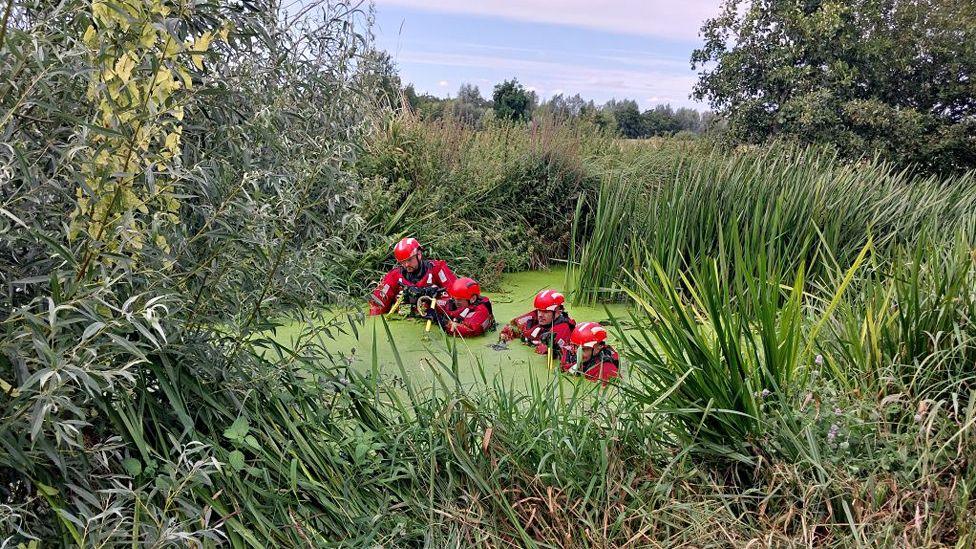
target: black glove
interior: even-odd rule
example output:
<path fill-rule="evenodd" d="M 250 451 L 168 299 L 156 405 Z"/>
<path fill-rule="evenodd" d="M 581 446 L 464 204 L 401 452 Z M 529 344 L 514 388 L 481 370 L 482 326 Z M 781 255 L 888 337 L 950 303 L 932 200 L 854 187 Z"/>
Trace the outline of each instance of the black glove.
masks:
<path fill-rule="evenodd" d="M 437 287 L 426 287 L 408 286 L 403 289 L 404 296 L 404 300 L 412 305 L 416 305 L 418 301 L 421 297 L 435 298 L 438 297 L 442 290 Z"/>
<path fill-rule="evenodd" d="M 436 286 L 428 286 L 426 287 L 418 288 L 421 296 L 432 298 L 436 298 L 439 297 L 443 290 Z"/>
<path fill-rule="evenodd" d="M 418 301 L 421 296 L 420 289 L 414 286 L 406 286 L 403 291 L 403 295 L 404 301 L 412 305 L 416 305 Z"/>

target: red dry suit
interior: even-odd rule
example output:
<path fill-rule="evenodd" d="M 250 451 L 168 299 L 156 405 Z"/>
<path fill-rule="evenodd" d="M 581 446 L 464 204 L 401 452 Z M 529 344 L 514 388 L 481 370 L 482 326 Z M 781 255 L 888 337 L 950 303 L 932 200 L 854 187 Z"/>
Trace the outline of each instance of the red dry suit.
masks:
<path fill-rule="evenodd" d="M 388 272 L 381 281 L 370 297 L 370 315 L 377 315 L 389 312 L 401 291 L 407 286 L 426 287 L 438 287 L 446 290 L 456 280 L 456 276 L 443 260 L 423 260 L 415 273 L 409 273 L 403 268 L 399 266 Z"/>
<path fill-rule="evenodd" d="M 466 338 L 479 336 L 495 328 L 495 321 L 490 300 L 483 296 L 479 296 L 466 307 L 459 307 L 454 299 L 449 300 L 437 309 L 445 316 L 457 324 L 456 328 L 449 334 Z"/>
<path fill-rule="evenodd" d="M 535 346 L 540 353 L 544 354 L 547 350 L 538 346 L 552 347 L 557 357 L 561 348 L 570 343 L 570 337 L 575 325 L 575 321 L 569 317 L 567 313 L 562 311 L 555 315 L 551 325 L 543 325 L 538 322 L 538 310 L 533 310 L 512 320 L 511 323 L 516 326 L 520 335 L 520 339 L 527 345 Z"/>
<path fill-rule="evenodd" d="M 606 345 L 598 353 L 594 353 L 587 361 L 581 364 L 576 364 L 576 346 L 568 346 L 564 348 L 561 363 L 561 367 L 564 372 L 581 374 L 589 381 L 602 381 L 605 385 L 610 379 L 619 377 L 620 360 L 618 354 L 611 346 Z"/>

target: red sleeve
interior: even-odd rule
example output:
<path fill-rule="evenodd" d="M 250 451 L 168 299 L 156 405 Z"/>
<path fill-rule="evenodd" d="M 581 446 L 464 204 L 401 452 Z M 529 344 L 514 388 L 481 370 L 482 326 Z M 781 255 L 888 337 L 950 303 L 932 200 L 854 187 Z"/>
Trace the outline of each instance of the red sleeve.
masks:
<path fill-rule="evenodd" d="M 594 366 L 585 372 L 585 378 L 591 381 L 602 381 L 605 385 L 610 379 L 615 378 L 619 375 L 617 366 L 610 362 L 603 362 Z"/>
<path fill-rule="evenodd" d="M 490 322 L 491 315 L 485 305 L 481 304 L 476 307 L 472 313 L 458 324 L 454 332 L 455 335 L 467 338 L 479 336 L 484 334 Z"/>
<path fill-rule="evenodd" d="M 528 329 L 529 324 L 534 318 L 534 312 L 529 312 L 515 318 L 511 320 L 511 324 L 517 327 L 520 331 L 524 331 Z"/>
<path fill-rule="evenodd" d="M 576 356 L 576 347 L 568 343 L 560 347 L 560 364 L 562 371 L 567 372 L 574 365 L 569 360 L 570 356 Z"/>
<path fill-rule="evenodd" d="M 560 346 L 569 344 L 571 333 L 570 325 L 567 323 L 560 323 L 553 327 L 553 331 L 555 343 Z"/>
<path fill-rule="evenodd" d="M 445 261 L 441 260 L 437 260 L 433 262 L 437 272 L 434 274 L 433 279 L 434 284 L 448 290 L 457 278 Z"/>
<path fill-rule="evenodd" d="M 445 315 L 449 318 L 453 320 L 457 314 L 458 311 L 455 308 L 451 307 L 451 301 L 442 299 L 435 300 L 435 306 L 439 313 Z"/>
<path fill-rule="evenodd" d="M 387 273 L 371 295 L 369 300 L 370 310 L 370 315 L 378 315 L 388 313 L 401 289 L 399 282 L 400 277 L 396 268 Z"/>

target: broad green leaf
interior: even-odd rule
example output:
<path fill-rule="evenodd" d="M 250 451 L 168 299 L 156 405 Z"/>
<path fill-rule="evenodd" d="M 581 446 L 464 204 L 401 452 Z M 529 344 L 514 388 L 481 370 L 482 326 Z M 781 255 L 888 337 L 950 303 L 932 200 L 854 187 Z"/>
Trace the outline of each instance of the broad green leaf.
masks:
<path fill-rule="evenodd" d="M 235 450 L 230 453 L 228 459 L 228 464 L 236 471 L 241 471 L 245 469 L 246 465 L 244 455 L 241 451 Z"/>
<path fill-rule="evenodd" d="M 249 431 L 249 422 L 247 418 L 243 416 L 236 419 L 229 428 L 224 431 L 224 436 L 230 440 L 238 442 L 242 441 Z"/>
<path fill-rule="evenodd" d="M 135 477 L 141 474 L 142 470 L 142 466 L 141 462 L 137 459 L 129 457 L 122 461 L 123 465 L 127 472 L 130 476 Z"/>

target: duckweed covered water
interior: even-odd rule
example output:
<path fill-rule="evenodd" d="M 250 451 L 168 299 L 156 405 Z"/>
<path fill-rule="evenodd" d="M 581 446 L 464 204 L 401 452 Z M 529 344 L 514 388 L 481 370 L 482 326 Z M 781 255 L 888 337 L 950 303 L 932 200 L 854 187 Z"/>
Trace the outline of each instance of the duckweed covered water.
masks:
<path fill-rule="evenodd" d="M 477 338 L 464 339 L 447 338 L 435 323 L 428 334 L 425 322 L 391 315 L 386 319 L 397 353 L 394 352 L 382 320 L 378 317 L 367 317 L 364 326 L 359 327 L 358 338 L 354 333 L 337 334 L 329 346 L 337 355 L 345 356 L 350 367 L 366 375 L 374 371 L 386 379 L 399 380 L 403 377 L 396 359 L 398 353 L 405 372 L 414 386 L 423 387 L 436 383 L 435 371 L 440 372 L 442 378 L 452 378 L 448 371 L 452 362 L 452 351 L 458 354 L 456 377 L 464 385 L 491 383 L 497 378 L 513 388 L 527 389 L 533 379 L 543 383 L 558 372 L 558 363 L 550 373 L 546 355 L 537 355 L 532 348 L 513 340 L 501 351 L 491 347 L 498 342 L 498 330 Z M 491 299 L 495 316 L 500 328 L 511 319 L 531 309 L 535 294 L 545 288 L 561 289 L 564 285 L 565 269 L 506 274 L 501 281 L 502 291 L 485 293 Z M 627 306 L 620 304 L 578 306 L 568 302 L 567 308 L 576 322 L 598 321 L 608 325 L 610 315 L 622 320 L 627 317 Z M 274 336 L 280 343 L 287 344 L 302 330 L 300 323 L 279 328 Z M 345 317 L 350 311 L 342 311 L 335 314 Z"/>

